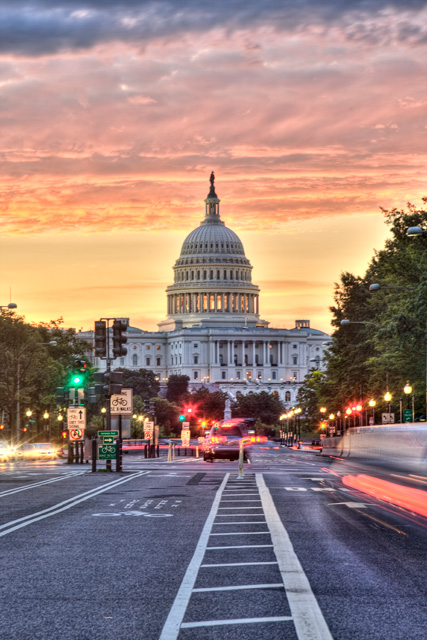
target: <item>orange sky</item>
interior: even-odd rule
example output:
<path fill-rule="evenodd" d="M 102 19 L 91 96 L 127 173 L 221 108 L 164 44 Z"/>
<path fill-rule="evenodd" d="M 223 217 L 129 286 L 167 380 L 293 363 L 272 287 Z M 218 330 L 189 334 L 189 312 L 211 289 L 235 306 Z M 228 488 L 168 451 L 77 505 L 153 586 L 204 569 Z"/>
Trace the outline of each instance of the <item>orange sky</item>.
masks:
<path fill-rule="evenodd" d="M 16 0 L 9 8 L 0 7 L 0 185 L 2 232 L 0 239 L 0 303 L 7 304 L 11 287 L 12 298 L 28 321 L 46 321 L 63 316 L 66 326 L 88 329 L 99 316 L 130 316 L 132 325 L 151 330 L 166 316 L 165 288 L 173 281 L 172 269 L 186 235 L 202 221 L 210 171 L 214 170 L 223 221 L 240 236 L 253 267 L 253 281 L 261 287 L 260 314 L 274 326 L 292 327 L 296 318 L 310 318 L 314 327 L 329 331 L 333 286 L 344 269 L 361 275 L 375 248 L 382 248 L 387 231 L 379 207 L 404 207 L 408 199 L 419 206 L 425 183 L 427 81 L 425 2 L 370 2 L 327 0 L 323 3 L 259 2 L 202 4 L 187 0 L 176 2 L 97 1 Z"/>

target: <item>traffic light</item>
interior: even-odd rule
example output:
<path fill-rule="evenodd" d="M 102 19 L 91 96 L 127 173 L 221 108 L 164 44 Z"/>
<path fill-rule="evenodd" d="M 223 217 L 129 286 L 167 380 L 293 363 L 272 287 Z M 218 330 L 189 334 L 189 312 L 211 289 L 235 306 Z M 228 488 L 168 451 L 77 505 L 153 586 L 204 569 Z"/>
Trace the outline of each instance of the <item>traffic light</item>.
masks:
<path fill-rule="evenodd" d="M 149 403 L 149 413 L 153 415 L 155 414 L 155 402 L 150 400 Z"/>
<path fill-rule="evenodd" d="M 86 381 L 87 371 L 87 365 L 85 361 L 81 360 L 75 360 L 73 366 L 73 371 L 71 376 L 70 387 L 77 388 L 84 387 Z"/>
<path fill-rule="evenodd" d="M 185 422 L 186 416 L 184 415 L 180 415 L 179 417 L 179 421 L 183 422 L 184 420 Z"/>
<path fill-rule="evenodd" d="M 95 381 L 95 385 L 94 390 L 96 395 L 104 395 L 108 397 L 114 394 L 121 394 L 123 378 L 123 372 L 115 371 L 108 371 L 104 372 L 96 372 L 94 375 Z"/>
<path fill-rule="evenodd" d="M 113 327 L 113 357 L 115 358 L 123 356 L 127 354 L 127 349 L 123 346 L 127 341 L 127 336 L 122 332 L 126 332 L 127 328 L 126 324 L 120 320 L 114 320 Z"/>
<path fill-rule="evenodd" d="M 95 321 L 95 332 L 94 330 L 95 338 L 95 345 L 94 343 L 95 356 L 102 358 L 107 356 L 107 334 L 106 321 L 99 320 L 101 321 Z"/>
<path fill-rule="evenodd" d="M 68 431 L 66 430 L 62 430 L 61 434 L 62 438 L 65 438 L 63 439 L 67 438 L 68 434 Z"/>
<path fill-rule="evenodd" d="M 5 429 L 5 425 L 4 424 L 0 424 L 0 431 Z"/>

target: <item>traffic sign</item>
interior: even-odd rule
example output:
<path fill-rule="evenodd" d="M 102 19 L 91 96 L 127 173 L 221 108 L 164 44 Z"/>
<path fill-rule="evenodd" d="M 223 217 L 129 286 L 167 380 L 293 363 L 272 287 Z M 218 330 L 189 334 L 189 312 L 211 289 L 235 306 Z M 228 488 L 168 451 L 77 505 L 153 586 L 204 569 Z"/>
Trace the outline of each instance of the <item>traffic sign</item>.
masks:
<path fill-rule="evenodd" d="M 190 429 L 185 428 L 187 429 L 182 429 L 181 434 L 182 446 L 187 447 L 189 446 L 190 442 Z"/>
<path fill-rule="evenodd" d="M 101 459 L 111 460 L 116 458 L 116 445 L 114 444 L 102 444 L 104 445 L 99 445 L 98 450 L 98 458 Z"/>
<path fill-rule="evenodd" d="M 118 415 L 133 415 L 133 389 L 122 389 L 120 394 L 113 394 L 110 399 L 110 406 L 111 414 Z"/>
<path fill-rule="evenodd" d="M 403 409 L 403 422 L 405 423 L 414 421 L 413 420 L 413 418 L 412 409 Z"/>
<path fill-rule="evenodd" d="M 382 424 L 394 424 L 395 420 L 395 414 L 393 413 L 382 413 Z"/>
<path fill-rule="evenodd" d="M 79 428 L 75 428 L 73 429 L 69 429 L 69 436 L 70 440 L 75 441 L 83 440 L 84 438 L 84 429 Z"/>
<path fill-rule="evenodd" d="M 107 437 L 111 436 L 118 437 L 119 435 L 119 431 L 117 430 L 113 430 L 109 431 L 98 431 L 97 433 L 98 437 Z"/>
<path fill-rule="evenodd" d="M 146 421 L 145 423 L 144 421 L 144 439 L 146 439 L 151 440 L 153 436 L 154 426 L 154 422 L 150 421 Z"/>
<path fill-rule="evenodd" d="M 85 429 L 86 425 L 86 408 L 81 406 L 76 407 L 69 407 L 67 411 L 67 425 L 69 430 L 77 428 Z"/>
<path fill-rule="evenodd" d="M 114 444 L 114 437 L 108 437 L 104 436 L 103 439 L 103 444 L 105 445 L 109 444 L 108 445 Z"/>

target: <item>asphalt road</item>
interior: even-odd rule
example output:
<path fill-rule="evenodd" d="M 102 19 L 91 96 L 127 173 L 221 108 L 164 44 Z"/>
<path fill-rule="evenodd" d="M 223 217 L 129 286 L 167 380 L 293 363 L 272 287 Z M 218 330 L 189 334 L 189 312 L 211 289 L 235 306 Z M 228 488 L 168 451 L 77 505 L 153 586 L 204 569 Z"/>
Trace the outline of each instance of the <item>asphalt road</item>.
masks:
<path fill-rule="evenodd" d="M 123 473 L 91 473 L 89 465 L 65 465 L 64 461 L 0 463 L 0 501 L 1 589 L 0 626 L 2 640 L 133 640 L 227 640 L 231 639 L 374 640 L 426 639 L 427 625 L 425 566 L 427 558 L 427 478 L 337 459 L 324 458 L 311 451 L 295 451 L 271 444 L 253 449 L 250 464 L 245 464 L 243 478 L 238 478 L 238 464 L 226 461 L 204 462 L 201 458 L 181 457 L 167 463 L 166 455 L 150 461 L 139 455 L 125 456 Z"/>

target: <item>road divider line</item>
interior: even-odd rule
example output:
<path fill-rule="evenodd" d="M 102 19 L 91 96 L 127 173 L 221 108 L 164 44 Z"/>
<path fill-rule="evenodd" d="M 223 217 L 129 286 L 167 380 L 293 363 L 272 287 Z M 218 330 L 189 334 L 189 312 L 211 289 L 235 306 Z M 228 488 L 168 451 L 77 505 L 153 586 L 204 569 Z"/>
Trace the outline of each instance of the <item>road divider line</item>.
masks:
<path fill-rule="evenodd" d="M 235 526 L 236 525 L 258 524 L 265 524 L 267 520 L 263 520 L 259 521 L 253 521 L 237 522 L 239 521 L 233 522 L 223 522 L 213 523 L 214 526 L 231 525 Z"/>
<path fill-rule="evenodd" d="M 294 550 L 287 531 L 283 525 L 262 474 L 257 474 L 256 477 L 264 509 L 280 571 L 297 633 L 298 640 L 333 640 L 332 636 L 316 599 L 312 591 L 310 584 Z"/>
<path fill-rule="evenodd" d="M 68 499 L 41 511 L 31 514 L 10 522 L 0 525 L 0 530 L 7 530 L 0 532 L 0 538 L 23 527 L 61 512 L 70 508 L 88 499 L 118 486 L 138 477 L 151 473 L 148 471 L 142 471 L 131 475 L 130 477 L 120 479 L 112 482 L 105 486 L 94 489 Z"/>

